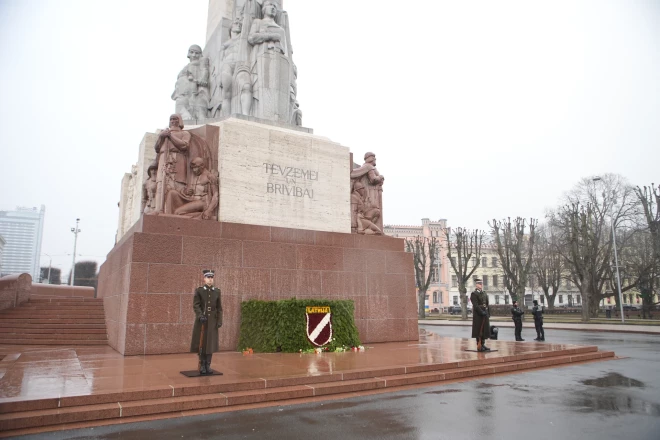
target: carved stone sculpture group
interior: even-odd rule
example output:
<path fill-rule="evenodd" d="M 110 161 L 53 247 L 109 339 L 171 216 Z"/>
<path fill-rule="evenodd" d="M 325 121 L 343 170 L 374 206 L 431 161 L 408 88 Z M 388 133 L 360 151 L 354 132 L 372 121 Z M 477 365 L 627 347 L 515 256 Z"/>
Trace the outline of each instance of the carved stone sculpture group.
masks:
<path fill-rule="evenodd" d="M 174 114 L 170 116 L 169 127 L 161 131 L 154 147 L 157 154 L 156 163 L 149 167 L 149 179 L 145 182 L 143 192 L 143 210 L 145 214 L 157 215 L 161 214 L 203 219 L 218 219 L 218 174 L 211 159 L 212 155 L 205 140 L 195 134 L 183 130 L 184 126 L 182 115 Z"/>
<path fill-rule="evenodd" d="M 238 114 L 298 126 L 302 126 L 302 113 L 297 98 L 297 68 L 293 61 L 288 16 L 278 0 L 237 0 L 234 4 L 233 18 L 228 32 L 209 46 L 217 48 L 205 54 L 199 45 L 191 45 L 188 51 L 189 62 L 178 74 L 172 98 L 175 102 L 176 113 L 170 116 L 169 126 L 159 133 L 155 145 L 156 159 L 147 170 L 148 178 L 143 182 L 141 211 L 149 215 L 172 215 L 203 219 L 218 219 L 219 191 L 218 166 L 205 139 L 189 131 L 183 130 L 185 120 L 201 125 L 209 118 L 225 117 Z M 350 178 L 351 232 L 366 235 L 383 235 L 382 188 L 385 178 L 377 171 L 375 153 L 367 152 L 364 157 L 364 164 L 351 170 Z M 225 18 L 225 27 L 230 23 Z"/>
<path fill-rule="evenodd" d="M 384 181 L 384 176 L 380 175 L 376 167 L 376 159 L 375 154 L 371 152 L 367 152 L 364 157 L 365 162 L 361 167 L 353 169 L 350 176 L 351 180 L 351 229 L 352 233 L 367 235 L 382 235 L 383 224 L 382 223 L 382 188 Z"/>
<path fill-rule="evenodd" d="M 201 124 L 206 119 L 237 114 L 302 126 L 302 113 L 297 98 L 297 69 L 293 61 L 287 12 L 281 10 L 278 0 L 245 0 L 235 4 L 234 18 L 228 35 L 223 36 L 224 41 L 218 53 L 208 53 L 205 58 L 199 45 L 192 45 L 188 52 L 189 64 L 179 73 L 172 98 L 176 103 L 176 112 L 186 120 Z M 209 66 L 218 66 L 217 70 Z"/>

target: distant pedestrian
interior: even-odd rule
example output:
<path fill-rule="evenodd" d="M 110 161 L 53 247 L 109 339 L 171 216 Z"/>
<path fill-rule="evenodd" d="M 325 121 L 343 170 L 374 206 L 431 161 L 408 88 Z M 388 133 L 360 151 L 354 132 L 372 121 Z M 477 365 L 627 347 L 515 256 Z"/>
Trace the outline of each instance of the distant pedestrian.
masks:
<path fill-rule="evenodd" d="M 521 309 L 520 309 L 516 300 L 514 300 L 512 304 L 513 306 L 511 310 L 512 318 L 514 322 L 515 328 L 515 341 L 524 341 L 521 336 L 522 326 L 522 318 L 525 312 Z"/>
<path fill-rule="evenodd" d="M 537 341 L 545 341 L 543 326 L 543 306 L 539 306 L 537 300 L 533 300 L 533 306 L 532 313 L 534 317 L 535 326 L 537 334 L 537 338 L 534 339 Z"/>

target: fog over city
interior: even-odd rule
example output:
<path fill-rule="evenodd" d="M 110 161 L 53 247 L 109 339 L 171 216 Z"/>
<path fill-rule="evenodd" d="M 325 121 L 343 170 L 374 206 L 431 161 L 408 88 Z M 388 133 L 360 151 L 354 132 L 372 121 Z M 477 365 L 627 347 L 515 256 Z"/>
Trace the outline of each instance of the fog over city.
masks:
<path fill-rule="evenodd" d="M 448 225 L 487 229 L 488 219 L 518 216 L 541 218 L 582 178 L 617 172 L 636 185 L 660 184 L 660 82 L 660 1 L 456 1 L 424 0 L 402 3 L 367 0 L 333 1 L 283 0 L 289 15 L 303 125 L 351 149 L 360 164 L 365 151 L 375 151 L 379 172 L 385 176 L 383 199 L 384 224 L 420 224 L 421 218 L 448 219 Z M 64 279 L 70 268 L 75 220 L 81 218 L 77 260 L 103 261 L 115 242 L 121 179 L 137 161 L 139 144 L 144 134 L 166 126 L 175 106 L 170 97 L 191 43 L 205 46 L 208 0 L 150 0 L 105 2 L 84 0 L 0 0 L 0 67 L 2 172 L 0 176 L 0 210 L 11 210 L 18 206 L 46 206 L 42 253 L 53 255 L 53 266 L 62 269 Z"/>

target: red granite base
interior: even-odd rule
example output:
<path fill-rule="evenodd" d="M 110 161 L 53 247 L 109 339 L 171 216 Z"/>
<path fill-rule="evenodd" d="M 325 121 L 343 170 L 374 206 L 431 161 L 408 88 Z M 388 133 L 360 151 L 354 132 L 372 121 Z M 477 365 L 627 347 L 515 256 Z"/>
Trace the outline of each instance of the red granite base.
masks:
<path fill-rule="evenodd" d="M 144 216 L 109 253 L 99 272 L 98 297 L 104 299 L 109 344 L 123 355 L 183 353 L 188 351 L 194 318 L 192 303 L 194 289 L 203 284 L 202 269 L 215 269 L 216 285 L 221 288 L 224 313 L 224 325 L 219 331 L 221 350 L 236 350 L 239 336 L 241 302 L 251 299 L 272 300 L 299 298 L 349 299 L 355 301 L 355 321 L 363 343 L 418 340 L 417 309 L 412 254 L 405 253 L 403 240 L 385 236 L 368 236 L 155 216 Z"/>

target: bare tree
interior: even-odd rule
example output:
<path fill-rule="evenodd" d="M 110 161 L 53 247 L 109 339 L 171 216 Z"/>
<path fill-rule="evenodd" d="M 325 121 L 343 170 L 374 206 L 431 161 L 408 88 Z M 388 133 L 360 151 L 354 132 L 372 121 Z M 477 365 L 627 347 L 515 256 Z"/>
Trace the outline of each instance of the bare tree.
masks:
<path fill-rule="evenodd" d="M 536 236 L 536 227 L 539 221 L 535 219 L 529 219 L 529 234 L 526 233 L 527 223 L 525 219 L 518 217 L 511 222 L 510 218 L 500 221 L 494 220 L 488 224 L 492 229 L 505 277 L 505 285 L 513 301 L 524 297 L 529 275 L 532 268 L 532 258 Z"/>
<path fill-rule="evenodd" d="M 635 189 L 635 193 L 642 206 L 643 214 L 650 232 L 652 240 L 655 259 L 660 263 L 660 184 L 656 189 L 653 183 L 648 187 L 644 185 L 643 189 L 638 186 Z"/>
<path fill-rule="evenodd" d="M 636 293 L 642 300 L 642 315 L 644 319 L 649 315 L 654 302 L 653 300 L 655 291 L 657 287 L 658 265 L 654 253 L 653 241 L 649 230 L 645 228 L 641 228 L 630 231 L 625 231 L 632 235 L 627 241 L 628 245 L 623 250 L 620 254 L 620 267 L 622 270 L 622 282 L 621 287 L 622 293 L 635 289 Z M 615 280 L 614 276 L 610 276 L 611 281 L 609 287 L 610 291 L 616 291 Z"/>
<path fill-rule="evenodd" d="M 484 231 L 480 230 L 470 230 L 463 228 L 458 228 L 452 231 L 449 227 L 444 230 L 447 241 L 447 257 L 457 278 L 458 287 L 460 295 L 462 314 L 462 319 L 467 321 L 467 283 L 481 263 L 481 252 L 483 241 Z M 473 258 L 475 262 L 471 269 L 468 269 L 468 262 Z"/>
<path fill-rule="evenodd" d="M 415 273 L 416 286 L 418 290 L 418 318 L 425 318 L 425 299 L 437 261 L 439 242 L 436 237 L 429 237 L 417 236 L 405 240 L 407 252 L 413 253 Z"/>
<path fill-rule="evenodd" d="M 557 241 L 553 233 L 552 228 L 548 225 L 544 225 L 538 228 L 537 235 L 534 245 L 534 250 L 532 258 L 532 271 L 536 276 L 539 286 L 543 291 L 549 309 L 554 309 L 554 303 L 560 287 L 564 269 L 563 260 L 557 248 Z"/>
<path fill-rule="evenodd" d="M 638 199 L 641 204 L 643 217 L 648 228 L 648 240 L 644 240 L 640 243 L 641 251 L 639 255 L 647 264 L 642 264 L 642 268 L 647 269 L 643 272 L 638 272 L 639 278 L 639 295 L 642 299 L 643 308 L 642 306 L 644 320 L 649 315 L 651 307 L 654 303 L 654 296 L 658 288 L 658 278 L 660 275 L 660 185 L 656 188 L 654 182 L 650 186 L 641 188 L 638 186 L 634 189 Z M 651 259 L 649 257 L 649 242 L 650 246 Z"/>
<path fill-rule="evenodd" d="M 566 196 L 567 203 L 550 214 L 551 224 L 558 233 L 559 242 L 557 247 L 570 274 L 571 280 L 579 288 L 583 301 L 582 319 L 586 321 L 598 315 L 599 302 L 613 293 L 605 291 L 612 281 L 614 257 L 611 229 L 623 231 L 634 226 L 634 221 L 638 208 L 634 200 L 632 188 L 623 177 L 613 174 L 608 174 L 600 178 L 585 178 Z M 626 239 L 630 234 L 618 234 L 623 239 L 616 242 L 621 252 L 628 244 Z M 619 296 L 615 295 L 618 304 Z"/>

